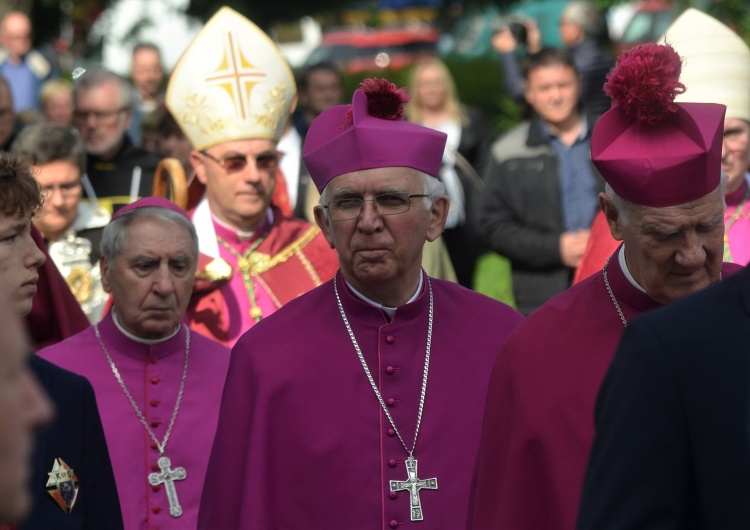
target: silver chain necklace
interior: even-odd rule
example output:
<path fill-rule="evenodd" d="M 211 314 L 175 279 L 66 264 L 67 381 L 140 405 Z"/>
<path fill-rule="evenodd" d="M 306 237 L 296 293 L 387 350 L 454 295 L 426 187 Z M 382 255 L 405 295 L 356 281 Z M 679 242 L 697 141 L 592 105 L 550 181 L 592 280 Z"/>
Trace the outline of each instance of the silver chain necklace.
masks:
<path fill-rule="evenodd" d="M 610 255 L 605 264 L 603 268 L 603 276 L 606 288 L 618 314 L 622 322 L 624 327 L 627 327 L 627 321 L 615 296 L 609 282 L 608 277 L 608 268 L 612 255 Z"/>
<path fill-rule="evenodd" d="M 369 382 L 382 408 L 401 444 L 409 455 L 405 463 L 407 471 L 407 480 L 403 481 L 390 480 L 390 491 L 408 491 L 410 496 L 411 516 L 412 521 L 423 520 L 423 516 L 419 491 L 423 489 L 438 489 L 436 478 L 426 479 L 417 479 L 417 467 L 418 463 L 413 454 L 415 450 L 422 417 L 427 385 L 429 366 L 434 312 L 433 295 L 430 279 L 426 276 L 429 295 L 429 312 L 425 359 L 417 419 L 412 449 L 409 450 L 391 415 L 370 371 L 347 317 L 340 298 L 336 281 L 333 282 L 336 299 L 341 316 Z"/>
<path fill-rule="evenodd" d="M 187 373 L 190 347 L 190 331 L 186 326 L 185 351 L 184 364 L 176 402 L 164 439 L 160 443 L 155 434 L 148 424 L 143 413 L 130 393 L 105 344 L 101 335 L 97 323 L 94 327 L 96 337 L 116 379 L 132 407 L 134 411 L 147 433 L 156 445 L 160 455 L 158 462 L 161 472 L 148 474 L 148 482 L 154 486 L 164 483 L 170 507 L 170 514 L 174 517 L 182 516 L 182 510 L 178 500 L 173 480 L 182 480 L 186 478 L 186 471 L 182 466 L 170 470 L 171 462 L 165 455 L 165 450 L 174 426 L 179 410 L 183 396 Z"/>

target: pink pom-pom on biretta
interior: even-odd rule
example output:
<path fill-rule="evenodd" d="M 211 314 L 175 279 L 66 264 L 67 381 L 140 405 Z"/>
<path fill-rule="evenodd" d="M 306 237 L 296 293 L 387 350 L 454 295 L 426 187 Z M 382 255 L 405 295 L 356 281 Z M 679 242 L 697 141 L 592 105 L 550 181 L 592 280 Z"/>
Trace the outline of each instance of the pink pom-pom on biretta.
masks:
<path fill-rule="evenodd" d="M 682 65 L 681 58 L 670 45 L 644 44 L 626 52 L 618 58 L 616 68 L 608 75 L 608 80 L 604 87 L 606 93 L 613 99 L 613 103 L 618 106 L 629 116 L 633 116 L 642 121 L 653 124 L 663 120 L 678 109 L 674 101 L 676 95 L 685 92 L 685 86 L 679 81 Z"/>

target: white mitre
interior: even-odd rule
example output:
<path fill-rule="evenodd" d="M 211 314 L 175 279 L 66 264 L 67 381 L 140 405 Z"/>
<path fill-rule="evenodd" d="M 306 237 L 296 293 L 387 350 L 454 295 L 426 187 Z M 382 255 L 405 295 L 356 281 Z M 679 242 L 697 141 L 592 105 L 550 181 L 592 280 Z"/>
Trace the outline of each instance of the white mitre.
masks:
<path fill-rule="evenodd" d="M 283 131 L 293 101 L 296 95 L 296 85 L 290 68 L 271 39 L 252 22 L 228 7 L 222 7 L 205 25 L 181 57 L 171 74 L 166 93 L 166 105 L 195 149 L 202 150 L 217 144 L 244 139 L 266 139 L 278 141 Z"/>
<path fill-rule="evenodd" d="M 666 31 L 661 41 L 670 44 L 684 60 L 680 81 L 686 86 L 686 91 L 675 98 L 677 102 L 719 103 L 727 106 L 726 117 L 743 119 L 750 122 L 750 50 L 743 40 L 732 30 L 714 18 L 693 8 L 689 8 L 682 13 Z"/>

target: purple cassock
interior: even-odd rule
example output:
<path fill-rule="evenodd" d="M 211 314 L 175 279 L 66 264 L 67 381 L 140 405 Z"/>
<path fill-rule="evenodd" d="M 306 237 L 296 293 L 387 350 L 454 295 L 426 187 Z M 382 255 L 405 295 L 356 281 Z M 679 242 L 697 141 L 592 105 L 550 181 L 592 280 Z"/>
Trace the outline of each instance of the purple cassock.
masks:
<path fill-rule="evenodd" d="M 87 377 L 94 388 L 116 480 L 125 528 L 129 530 L 188 530 L 196 528 L 200 497 L 217 422 L 222 390 L 229 363 L 229 349 L 195 332 L 191 333 L 187 372 L 182 401 L 164 453 L 172 462 L 170 469 L 184 468 L 186 477 L 172 482 L 183 515 L 171 517 L 166 484 L 151 485 L 148 475 L 160 473 L 158 450 L 136 415 L 132 406 L 115 377 L 92 326 L 60 343 L 40 351 L 40 356 L 62 367 Z M 162 442 L 173 414 L 184 367 L 187 326 L 183 325 L 175 336 L 160 343 L 151 345 L 135 341 L 122 333 L 115 323 L 110 311 L 98 325 L 102 339 L 127 387 L 158 440 Z"/>
<path fill-rule="evenodd" d="M 504 529 L 523 530 L 574 530 L 587 462 L 594 436 L 594 408 L 597 394 L 624 330 L 623 322 L 606 287 L 603 272 L 599 272 L 558 295 L 529 316 L 510 338 L 498 357 L 491 378 L 483 433 L 473 488 L 468 528 L 476 530 Z M 621 268 L 618 249 L 611 257 L 607 273 L 610 286 L 626 321 L 660 305 L 632 284 Z M 726 262 L 721 269 L 724 278 L 742 268 Z"/>
<path fill-rule="evenodd" d="M 419 493 L 424 521 L 411 521 L 410 492 L 391 490 L 391 481 L 407 481 L 406 453 L 386 417 L 365 374 L 340 313 L 334 290 L 335 281 L 347 316 L 373 378 L 406 444 L 411 448 L 415 431 L 424 367 L 430 302 L 426 280 L 416 300 L 398 308 L 391 322 L 382 310 L 362 301 L 349 290 L 339 273 L 336 278 L 291 302 L 247 332 L 234 347 L 218 427 L 201 504 L 199 528 L 207 530 L 306 529 L 462 528 L 466 521 L 470 481 L 480 437 L 488 381 L 494 359 L 510 331 L 523 319 L 518 313 L 504 305 L 449 282 L 431 279 L 435 305 L 431 354 L 423 417 L 414 455 L 418 462 L 417 476 L 432 486 L 429 479 L 437 479 L 437 489 L 422 489 Z"/>

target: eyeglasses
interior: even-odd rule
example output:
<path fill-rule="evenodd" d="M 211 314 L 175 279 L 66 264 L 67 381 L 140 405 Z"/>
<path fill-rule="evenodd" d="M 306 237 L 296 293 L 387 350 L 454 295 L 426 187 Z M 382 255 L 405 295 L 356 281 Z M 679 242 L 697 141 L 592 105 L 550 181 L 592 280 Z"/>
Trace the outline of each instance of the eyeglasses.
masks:
<path fill-rule="evenodd" d="M 337 221 L 356 219 L 360 216 L 365 202 L 372 202 L 376 212 L 381 216 L 398 214 L 407 212 L 410 208 L 412 199 L 419 198 L 429 197 L 429 195 L 421 194 L 409 194 L 405 192 L 393 192 L 376 195 L 371 199 L 363 199 L 360 197 L 346 197 L 333 200 L 323 207 L 327 209 L 332 220 Z"/>
<path fill-rule="evenodd" d="M 59 191 L 63 197 L 69 197 L 74 195 L 80 191 L 81 185 L 81 181 L 77 181 L 75 182 L 62 184 L 51 186 L 41 186 L 40 189 L 41 193 L 46 197 L 52 195 L 55 191 Z"/>
<path fill-rule="evenodd" d="M 120 114 L 126 110 L 126 108 L 120 108 L 120 109 L 108 111 L 86 111 L 78 110 L 74 111 L 73 116 L 76 121 L 83 122 L 88 120 L 89 116 L 93 117 L 96 122 L 110 122 Z"/>
<path fill-rule="evenodd" d="M 272 171 L 277 169 L 282 154 L 278 152 L 266 152 L 255 155 L 255 154 L 244 155 L 240 154 L 236 154 L 224 156 L 217 158 L 205 151 L 201 151 L 202 154 L 220 165 L 229 173 L 239 172 L 244 170 L 251 159 L 253 159 L 257 170 L 262 171 Z"/>

